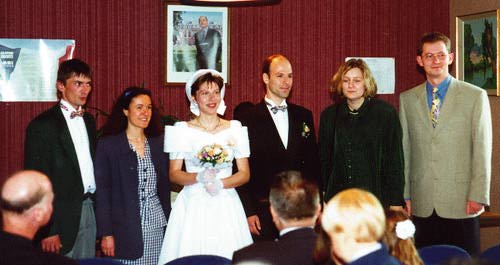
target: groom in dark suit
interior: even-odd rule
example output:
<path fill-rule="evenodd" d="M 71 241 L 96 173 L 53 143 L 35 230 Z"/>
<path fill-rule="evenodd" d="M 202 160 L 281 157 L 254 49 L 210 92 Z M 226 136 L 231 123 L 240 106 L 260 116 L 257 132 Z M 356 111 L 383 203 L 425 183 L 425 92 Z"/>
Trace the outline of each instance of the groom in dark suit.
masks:
<path fill-rule="evenodd" d="M 266 94 L 263 100 L 247 111 L 234 118 L 241 121 L 248 129 L 251 150 L 250 161 L 251 176 L 249 182 L 238 189 L 243 205 L 245 209 L 250 230 L 255 240 L 271 240 L 277 238 L 278 232 L 274 226 L 269 211 L 269 190 L 274 177 L 277 173 L 287 170 L 296 170 L 302 173 L 304 177 L 311 179 L 318 183 L 318 178 L 320 174 L 320 168 L 312 113 L 305 108 L 294 104 L 287 104 L 286 100 L 290 94 L 293 82 L 293 75 L 291 63 L 285 56 L 278 54 L 270 56 L 264 61 L 262 69 L 262 79 L 266 89 Z"/>
<path fill-rule="evenodd" d="M 287 171 L 279 173 L 276 177 L 275 181 L 271 188 L 269 197 L 270 203 L 270 212 L 273 218 L 274 223 L 280 232 L 279 240 L 263 242 L 258 242 L 235 252 L 232 260 L 234 265 L 246 261 L 251 262 L 261 262 L 264 264 L 283 265 L 294 264 L 313 264 L 313 251 L 316 240 L 316 234 L 313 228 L 320 211 L 320 200 L 318 188 L 316 184 L 302 178 L 301 173 L 297 171 Z"/>
<path fill-rule="evenodd" d="M 95 189 L 95 184 L 93 168 L 93 160 L 96 136 L 96 126 L 92 115 L 85 113 L 83 107 L 92 88 L 91 83 L 92 76 L 90 68 L 84 61 L 73 59 L 61 63 L 59 67 L 56 85 L 60 101 L 51 108 L 39 115 L 31 121 L 26 130 L 24 168 L 41 171 L 49 177 L 54 191 L 53 214 L 49 224 L 38 232 L 36 240 L 41 242 L 42 251 L 60 253 L 76 259 L 95 257 L 96 226 L 92 200 Z"/>

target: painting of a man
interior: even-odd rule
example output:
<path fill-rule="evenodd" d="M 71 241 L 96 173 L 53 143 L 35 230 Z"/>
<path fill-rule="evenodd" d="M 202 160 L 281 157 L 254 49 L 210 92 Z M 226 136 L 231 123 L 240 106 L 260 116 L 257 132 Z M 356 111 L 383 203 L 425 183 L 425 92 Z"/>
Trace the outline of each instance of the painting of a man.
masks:
<path fill-rule="evenodd" d="M 226 83 L 229 79 L 228 72 L 229 67 L 228 60 L 229 52 L 227 43 L 229 34 L 228 23 L 228 12 L 227 7 L 210 7 L 188 6 L 172 4 L 174 5 L 167 5 L 167 38 L 166 57 L 167 61 L 166 74 L 166 80 L 167 84 L 185 83 L 198 69 L 211 69 L 220 71 Z"/>
<path fill-rule="evenodd" d="M 221 37 L 220 33 L 216 30 L 209 27 L 208 18 L 205 16 L 200 16 L 199 19 L 200 30 L 195 33 L 195 44 L 197 52 L 196 55 L 197 69 L 213 69 L 221 71 L 221 69 L 219 62 L 221 58 L 221 54 L 222 46 Z"/>

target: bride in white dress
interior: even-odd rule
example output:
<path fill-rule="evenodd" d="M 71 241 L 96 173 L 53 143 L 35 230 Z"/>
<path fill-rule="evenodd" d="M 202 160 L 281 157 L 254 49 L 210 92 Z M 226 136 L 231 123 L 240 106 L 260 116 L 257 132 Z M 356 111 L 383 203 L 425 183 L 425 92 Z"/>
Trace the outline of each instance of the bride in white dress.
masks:
<path fill-rule="evenodd" d="M 165 144 L 164 151 L 170 153 L 170 181 L 184 186 L 173 205 L 166 231 L 158 264 L 162 265 L 176 258 L 192 255 L 217 255 L 231 259 L 234 251 L 251 244 L 252 240 L 242 205 L 235 188 L 249 181 L 249 171 L 248 158 L 250 154 L 247 129 L 238 121 L 221 119 L 218 114 L 222 115 L 226 107 L 222 99 L 224 94 L 224 85 L 220 73 L 214 70 L 203 69 L 196 72 L 186 86 L 186 94 L 191 103 L 190 110 L 197 117 L 187 122 L 178 122 L 173 126 L 165 126 Z M 233 175 L 232 160 L 236 160 L 237 171 Z"/>

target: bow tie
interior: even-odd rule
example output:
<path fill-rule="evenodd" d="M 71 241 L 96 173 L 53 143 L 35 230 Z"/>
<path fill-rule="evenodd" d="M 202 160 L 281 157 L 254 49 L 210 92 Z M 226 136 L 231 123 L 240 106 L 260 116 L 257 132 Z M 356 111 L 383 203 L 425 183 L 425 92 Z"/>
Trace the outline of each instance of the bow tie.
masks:
<path fill-rule="evenodd" d="M 76 111 L 72 111 L 70 115 L 70 119 L 72 119 L 76 117 L 83 117 L 84 113 L 84 111 L 82 107 L 80 110 Z M 69 110 L 65 105 L 61 104 L 60 103 L 60 107 L 66 111 L 70 111 Z"/>
<path fill-rule="evenodd" d="M 78 111 L 75 111 L 71 112 L 70 117 L 72 119 L 76 117 L 83 117 L 84 113 L 84 110 L 82 109 Z"/>
<path fill-rule="evenodd" d="M 272 114 L 276 114 L 278 111 L 282 111 L 284 112 L 287 108 L 287 106 L 273 106 L 275 107 L 271 107 L 270 110 L 274 113 Z"/>

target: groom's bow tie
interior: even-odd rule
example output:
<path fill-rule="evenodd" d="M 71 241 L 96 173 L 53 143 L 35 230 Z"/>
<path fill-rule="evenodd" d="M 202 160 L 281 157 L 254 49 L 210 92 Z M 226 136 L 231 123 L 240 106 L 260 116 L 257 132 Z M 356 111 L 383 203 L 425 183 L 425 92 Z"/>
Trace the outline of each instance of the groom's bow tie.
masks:
<path fill-rule="evenodd" d="M 271 107 L 271 112 L 272 110 L 273 114 L 275 114 L 279 111 L 285 111 L 287 108 L 287 106 L 273 106 L 275 107 Z"/>

